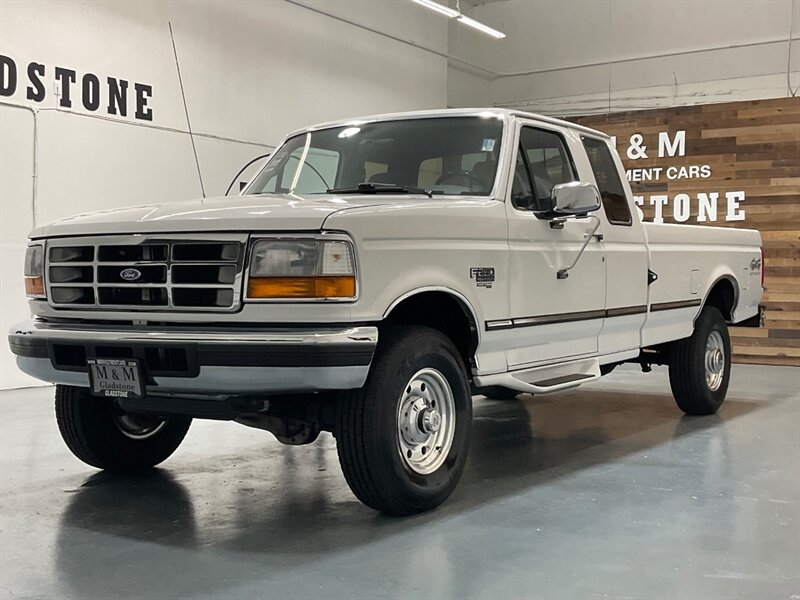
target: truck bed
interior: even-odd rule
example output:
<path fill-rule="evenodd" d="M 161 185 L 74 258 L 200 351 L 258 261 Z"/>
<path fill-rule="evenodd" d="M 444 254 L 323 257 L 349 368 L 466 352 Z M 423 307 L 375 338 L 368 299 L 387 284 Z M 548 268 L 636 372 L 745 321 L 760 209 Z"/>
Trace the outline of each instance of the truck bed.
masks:
<path fill-rule="evenodd" d="M 733 323 L 742 321 L 758 314 L 758 304 L 761 293 L 761 236 L 757 230 L 689 225 L 643 223 L 648 246 L 650 270 L 658 277 L 648 288 L 649 315 L 643 331 L 643 345 L 651 345 L 691 335 L 693 322 L 706 295 L 720 280 L 727 280 L 731 285 L 735 300 L 734 309 L 728 319 Z"/>

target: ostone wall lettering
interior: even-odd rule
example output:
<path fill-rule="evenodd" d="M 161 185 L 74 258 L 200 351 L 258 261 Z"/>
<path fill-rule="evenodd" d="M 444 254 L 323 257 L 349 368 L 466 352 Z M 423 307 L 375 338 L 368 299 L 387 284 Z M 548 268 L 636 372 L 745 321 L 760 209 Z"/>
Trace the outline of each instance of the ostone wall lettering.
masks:
<path fill-rule="evenodd" d="M 19 65 L 12 57 L 0 54 L 0 97 L 18 97 L 38 104 L 44 102 L 51 95 L 57 98 L 57 106 L 67 109 L 80 107 L 90 112 L 101 112 L 112 116 L 127 117 L 148 122 L 153 120 L 153 109 L 150 104 L 153 94 L 152 85 L 114 76 L 104 76 L 89 72 L 82 73 L 72 68 L 61 66 L 51 66 L 34 61 Z"/>
<path fill-rule="evenodd" d="M 714 222 L 720 219 L 727 221 L 741 221 L 745 219 L 745 210 L 741 205 L 746 199 L 745 190 L 726 191 L 700 192 L 694 195 L 682 193 L 673 196 L 658 194 L 647 196 L 634 194 L 634 202 L 641 207 L 647 205 L 653 208 L 653 222 L 664 223 L 665 212 L 670 211 L 674 222 L 685 223 L 693 216 L 697 223 Z M 655 158 L 686 158 L 686 129 L 681 129 L 672 133 L 668 131 L 658 131 L 653 150 L 649 148 L 644 135 L 638 132 L 629 136 L 626 148 L 620 147 L 617 136 L 611 136 L 621 155 L 632 161 L 637 161 L 650 158 L 649 153 Z M 712 164 L 695 162 L 689 159 L 686 164 L 677 164 L 626 168 L 627 179 L 632 184 L 651 182 L 685 180 L 706 180 L 714 177 Z M 720 211 L 720 198 L 722 198 L 722 208 Z"/>

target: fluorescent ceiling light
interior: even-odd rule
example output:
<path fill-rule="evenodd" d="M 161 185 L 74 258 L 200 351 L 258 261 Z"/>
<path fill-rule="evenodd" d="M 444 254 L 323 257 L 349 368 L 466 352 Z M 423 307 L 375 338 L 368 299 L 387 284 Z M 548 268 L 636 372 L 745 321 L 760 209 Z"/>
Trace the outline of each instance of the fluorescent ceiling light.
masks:
<path fill-rule="evenodd" d="M 473 19 L 462 14 L 458 17 L 458 21 L 466 25 L 474 28 L 497 39 L 501 39 L 506 37 L 507 35 L 491 27 Z"/>
<path fill-rule="evenodd" d="M 414 2 L 421 5 L 445 15 L 451 18 L 456 17 L 460 15 L 459 11 L 455 10 L 436 2 L 432 0 L 411 0 Z"/>
<path fill-rule="evenodd" d="M 420 5 L 433 10 L 450 18 L 457 18 L 458 21 L 493 37 L 497 39 L 505 38 L 506 34 L 467 16 L 456 10 L 432 0 L 411 0 Z"/>

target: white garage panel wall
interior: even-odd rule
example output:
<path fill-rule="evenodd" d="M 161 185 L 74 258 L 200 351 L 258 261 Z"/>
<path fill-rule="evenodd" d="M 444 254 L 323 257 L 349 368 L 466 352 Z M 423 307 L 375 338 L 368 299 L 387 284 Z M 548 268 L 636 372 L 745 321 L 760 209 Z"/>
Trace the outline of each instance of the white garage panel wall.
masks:
<path fill-rule="evenodd" d="M 794 10 L 793 51 L 790 70 L 794 88 L 800 84 L 800 5 L 798 0 L 541 0 L 506 0 L 494 2 L 473 2 L 468 14 L 508 34 L 506 39 L 495 40 L 451 22 L 449 33 L 449 53 L 491 71 L 479 77 L 489 86 L 493 105 L 560 115 L 598 113 L 669 106 L 788 96 L 787 69 L 791 17 Z M 475 97 L 452 85 L 448 102 L 451 106 L 472 106 Z M 452 64 L 449 77 L 462 80 L 463 66 Z"/>
<path fill-rule="evenodd" d="M 23 385 L 34 381 L 17 370 L 6 342 L 4 332 L 15 322 L 28 317 L 27 305 L 24 300 L 23 273 L 23 262 L 25 250 L 24 235 L 32 227 L 33 123 L 33 113 L 16 108 L 0 107 L 0 337 L 0 388 L 12 385 Z"/>
<path fill-rule="evenodd" d="M 457 67 L 452 64 L 448 70 L 447 84 L 448 106 L 455 107 L 490 107 L 494 104 L 490 81 L 486 79 L 485 74 L 471 72 L 461 66 Z"/>
<path fill-rule="evenodd" d="M 0 333 L 28 315 L 22 287 L 22 261 L 28 231 L 36 225 L 74 213 L 144 203 L 187 199 L 200 196 L 200 184 L 186 121 L 168 25 L 171 21 L 206 195 L 221 195 L 237 170 L 251 158 L 267 152 L 289 131 L 315 122 L 373 113 L 446 106 L 446 62 L 443 58 L 292 3 L 277 0 L 265 2 L 0 2 L 0 53 L 15 60 L 18 82 L 14 94 L 0 97 L 0 102 L 37 108 L 36 202 L 32 196 L 34 116 L 29 110 L 0 105 L 0 208 L 2 256 L 0 260 Z M 304 4 L 442 52 L 446 50 L 446 24 L 406 0 L 379 2 L 305 0 Z M 106 77 L 129 80 L 127 116 L 107 115 Z M 17 370 L 3 334 L 0 344 L 0 389 L 34 383 Z M 82 106 L 81 79 L 88 72 L 100 78 L 100 107 L 95 113 Z M 71 108 L 61 108 L 54 72 L 55 66 L 76 70 L 76 83 L 71 86 Z M 44 64 L 45 99 L 38 103 L 27 98 L 29 62 Z M 152 122 L 135 118 L 134 81 L 153 86 L 147 105 L 153 112 Z"/>

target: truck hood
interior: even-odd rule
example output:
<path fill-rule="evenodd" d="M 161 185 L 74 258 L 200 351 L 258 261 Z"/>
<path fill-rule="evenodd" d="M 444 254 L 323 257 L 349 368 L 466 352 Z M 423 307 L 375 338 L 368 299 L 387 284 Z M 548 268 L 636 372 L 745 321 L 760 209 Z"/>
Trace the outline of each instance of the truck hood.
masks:
<path fill-rule="evenodd" d="M 64 218 L 36 228 L 29 234 L 32 239 L 46 237 L 79 235 L 172 233 L 206 231 L 312 231 L 321 229 L 326 218 L 337 212 L 351 208 L 381 205 L 392 201 L 385 196 L 374 195 L 305 197 L 290 195 L 251 195 L 247 196 L 232 196 L 121 208 L 86 213 Z"/>

